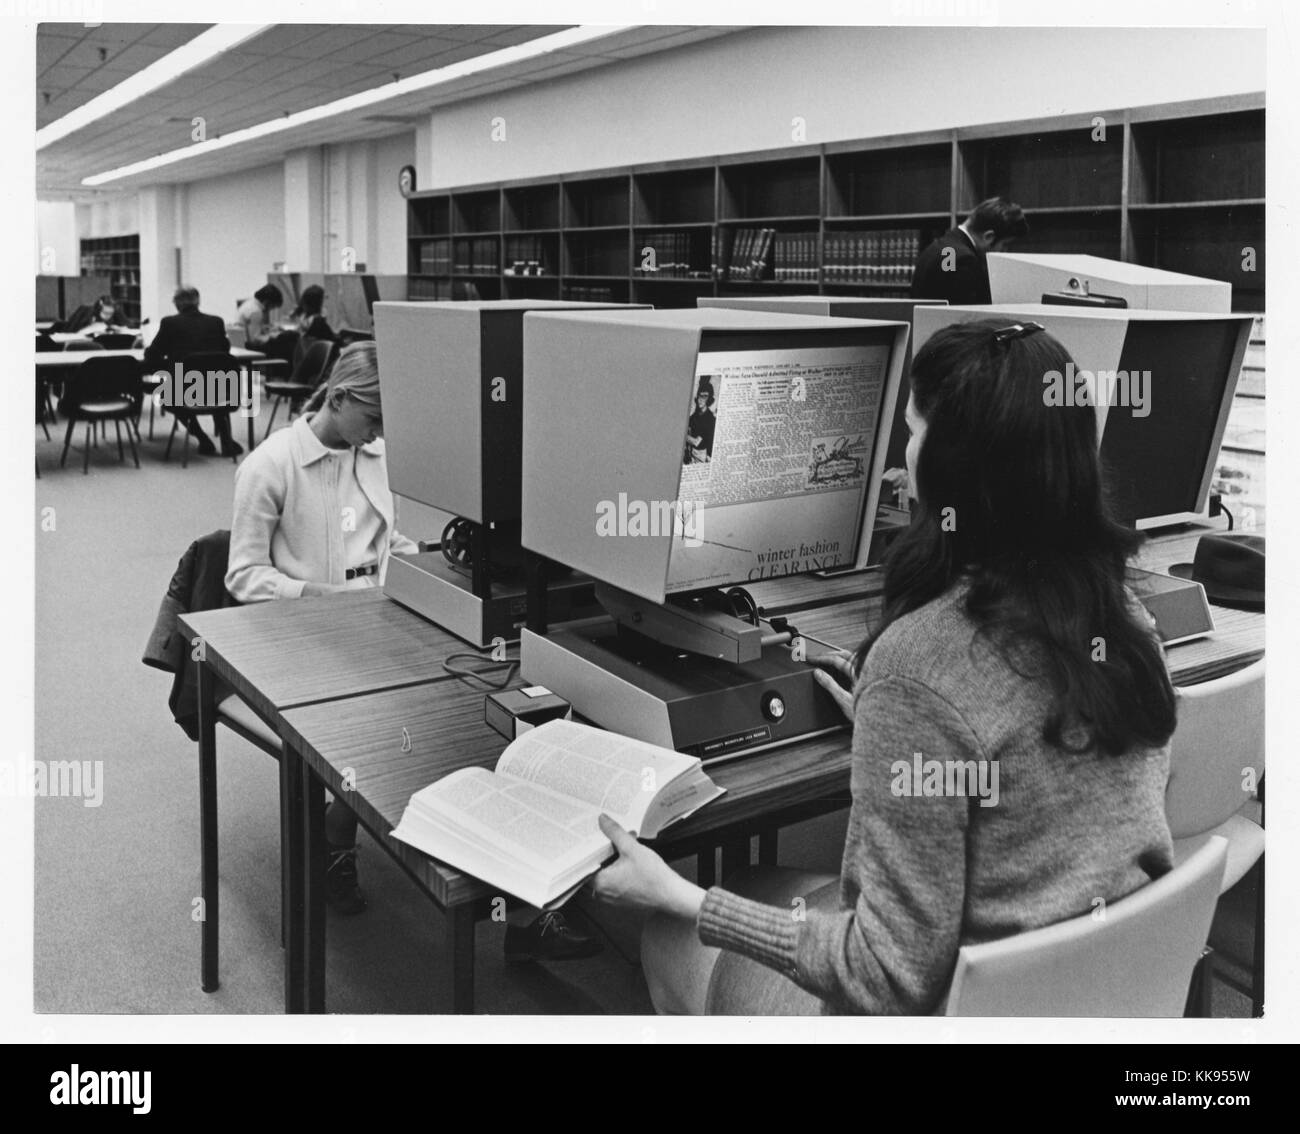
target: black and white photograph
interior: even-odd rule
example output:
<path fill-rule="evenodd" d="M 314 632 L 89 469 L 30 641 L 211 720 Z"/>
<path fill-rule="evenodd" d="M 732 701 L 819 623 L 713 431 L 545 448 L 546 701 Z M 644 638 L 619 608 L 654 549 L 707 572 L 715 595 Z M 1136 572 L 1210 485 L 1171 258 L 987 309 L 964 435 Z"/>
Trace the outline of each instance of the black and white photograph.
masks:
<path fill-rule="evenodd" d="M 34 465 L 16 423 L 5 459 L 33 485 L 32 543 L 18 545 L 8 603 L 11 745 L 0 766 L 10 836 L 6 1032 L 17 1042 L 143 1041 L 266 1040 L 768 1041 L 1152 1044 L 1152 1055 L 1081 1079 L 1099 1107 L 1248 1106 L 1259 1084 L 1123 1078 L 1154 1070 L 1243 1067 L 1229 1046 L 1295 1040 L 1295 771 L 1278 751 L 1265 826 L 1266 735 L 1285 745 L 1295 672 L 1286 404 L 1293 399 L 1295 215 L 1265 185 L 1295 196 L 1294 53 L 1280 2 L 1054 8 L 1009 1 L 748 7 L 649 0 L 601 6 L 325 2 L 307 9 L 51 2 L 21 6 L 7 44 L 10 152 L 35 166 L 10 172 L 7 207 L 34 223 L 35 293 L 14 273 L 11 322 L 35 305 Z M 44 1093 L 95 1103 L 107 1087 L 73 1069 Z M 1158 1056 L 1162 1044 L 1223 1044 L 1201 1063 Z"/>

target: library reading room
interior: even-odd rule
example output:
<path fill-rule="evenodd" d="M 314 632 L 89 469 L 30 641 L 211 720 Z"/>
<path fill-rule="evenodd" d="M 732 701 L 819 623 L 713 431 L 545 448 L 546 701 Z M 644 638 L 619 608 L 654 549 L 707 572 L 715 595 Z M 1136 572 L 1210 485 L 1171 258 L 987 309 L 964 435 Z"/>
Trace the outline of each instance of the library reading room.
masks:
<path fill-rule="evenodd" d="M 1150 26 L 332 23 L 331 4 L 312 23 L 34 23 L 36 121 L 34 742 L 7 787 L 34 816 L 32 1018 L 273 1016 L 641 1018 L 669 1017 L 868 1016 L 1054 1020 L 1066 1031 L 1121 1019 L 1260 1023 L 1267 1006 L 1265 931 L 1265 28 Z"/>

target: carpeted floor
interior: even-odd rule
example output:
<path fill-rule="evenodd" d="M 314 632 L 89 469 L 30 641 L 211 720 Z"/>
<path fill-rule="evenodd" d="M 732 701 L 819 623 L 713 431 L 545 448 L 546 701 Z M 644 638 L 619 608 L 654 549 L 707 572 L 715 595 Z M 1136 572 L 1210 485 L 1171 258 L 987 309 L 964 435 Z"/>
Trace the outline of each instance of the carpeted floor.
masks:
<path fill-rule="evenodd" d="M 37 514 L 48 518 L 36 536 L 36 759 L 102 762 L 101 805 L 77 798 L 37 798 L 34 1007 L 42 1013 L 278 1013 L 283 1006 L 283 955 L 279 945 L 277 770 L 274 761 L 225 730 L 220 731 L 221 988 L 210 996 L 199 989 L 199 925 L 191 916 L 198 890 L 198 803 L 195 747 L 173 722 L 165 704 L 171 678 L 139 661 L 160 600 L 183 549 L 198 535 L 229 525 L 234 465 L 227 459 L 194 457 L 188 469 L 161 462 L 165 432 L 141 448 L 141 469 L 118 464 L 114 442 L 92 450 L 89 476 L 81 475 L 79 447 L 59 471 L 62 424 L 48 442 L 37 428 Z M 328 919 L 327 1004 L 336 1013 L 422 1013 L 434 1005 L 428 965 L 439 913 L 362 832 L 360 870 L 371 908 L 359 917 Z M 599 914 L 608 947 L 598 959 L 564 964 L 505 967 L 502 958 L 503 925 L 481 922 L 477 938 L 477 1008 L 493 1014 L 643 1014 L 652 1010 L 636 959 L 636 924 Z M 781 836 L 783 863 L 834 872 L 843 843 L 844 815 L 790 829 Z M 1221 913 L 1215 932 L 1235 956 L 1250 957 L 1251 896 L 1234 894 Z M 1215 988 L 1215 1015 L 1248 1016 L 1247 999 L 1220 983 Z M 406 534 L 430 539 L 437 531 L 409 530 Z"/>

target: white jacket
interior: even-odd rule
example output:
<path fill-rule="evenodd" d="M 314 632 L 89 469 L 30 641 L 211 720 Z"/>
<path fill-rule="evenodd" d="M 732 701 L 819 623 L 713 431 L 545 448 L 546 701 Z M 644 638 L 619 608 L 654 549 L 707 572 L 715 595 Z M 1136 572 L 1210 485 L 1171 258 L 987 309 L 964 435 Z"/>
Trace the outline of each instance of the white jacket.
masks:
<path fill-rule="evenodd" d="M 306 582 L 345 584 L 344 538 L 342 528 L 330 511 L 322 461 L 325 453 L 306 416 L 299 416 L 289 428 L 278 430 L 248 455 L 237 470 L 229 560 L 225 584 L 232 596 L 242 603 L 300 597 Z M 394 501 L 388 485 L 383 439 L 357 449 L 355 464 L 356 477 L 362 491 L 383 521 L 377 582 L 383 582 L 390 553 L 419 551 L 416 543 L 396 531 Z"/>

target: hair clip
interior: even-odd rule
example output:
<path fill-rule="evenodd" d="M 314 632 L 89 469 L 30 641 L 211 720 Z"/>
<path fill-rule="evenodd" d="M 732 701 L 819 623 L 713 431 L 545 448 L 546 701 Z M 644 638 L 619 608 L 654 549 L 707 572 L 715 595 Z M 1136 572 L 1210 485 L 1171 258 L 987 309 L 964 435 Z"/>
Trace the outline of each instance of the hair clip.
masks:
<path fill-rule="evenodd" d="M 998 343 L 1004 343 L 1012 339 L 1023 337 L 1045 329 L 1043 325 L 1036 322 L 1028 321 L 1024 323 L 1018 323 L 994 332 L 993 342 Z"/>

